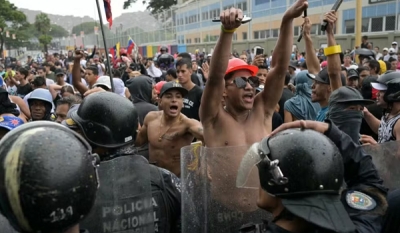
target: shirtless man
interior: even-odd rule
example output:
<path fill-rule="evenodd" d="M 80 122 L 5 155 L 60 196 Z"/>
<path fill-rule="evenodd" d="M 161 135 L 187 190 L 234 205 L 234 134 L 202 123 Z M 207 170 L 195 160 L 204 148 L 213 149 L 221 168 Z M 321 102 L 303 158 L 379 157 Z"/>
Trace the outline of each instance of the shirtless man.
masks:
<path fill-rule="evenodd" d="M 274 51 L 270 70 L 265 81 L 264 89 L 257 95 L 255 95 L 257 82 L 258 78 L 253 77 L 257 75 L 258 68 L 247 64 L 239 59 L 229 59 L 234 30 L 240 26 L 241 24 L 239 19 L 243 18 L 242 10 L 233 8 L 223 11 L 220 16 L 222 27 L 220 37 L 214 50 L 214 54 L 218 54 L 218 59 L 211 60 L 209 77 L 202 98 L 202 103 L 208 103 L 200 105 L 200 118 L 204 128 L 204 133 L 205 145 L 208 147 L 216 147 L 249 145 L 260 140 L 272 131 L 272 117 L 279 100 L 282 94 L 286 74 L 292 52 L 293 34 L 293 22 L 294 18 L 301 16 L 304 10 L 308 5 L 307 0 L 297 0 L 285 13 L 283 17 L 278 40 Z M 225 108 L 220 102 L 222 96 L 225 100 Z"/>
<path fill-rule="evenodd" d="M 183 107 L 183 98 L 189 92 L 177 82 L 169 82 L 164 84 L 160 92 L 160 103 L 162 111 L 153 111 L 148 113 L 145 118 L 143 125 L 140 129 L 136 141 L 135 146 L 140 146 L 146 143 L 149 143 L 149 151 L 150 163 L 154 163 L 158 166 L 166 169 L 180 177 L 180 150 L 182 147 L 190 145 L 194 138 L 199 140 L 203 140 L 203 128 L 200 122 L 196 120 L 187 118 L 185 115 L 181 114 L 181 110 Z"/>

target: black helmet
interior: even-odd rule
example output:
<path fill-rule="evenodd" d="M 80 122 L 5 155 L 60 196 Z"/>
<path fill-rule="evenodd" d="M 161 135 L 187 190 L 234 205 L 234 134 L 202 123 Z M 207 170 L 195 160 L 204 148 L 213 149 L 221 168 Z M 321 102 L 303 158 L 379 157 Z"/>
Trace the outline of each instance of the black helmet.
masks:
<path fill-rule="evenodd" d="M 344 178 L 344 167 L 341 154 L 333 142 L 323 135 L 315 131 L 309 130 L 290 129 L 281 132 L 272 137 L 263 139 L 260 143 L 258 152 L 261 156 L 262 160 L 258 165 L 261 187 L 269 193 L 280 198 L 285 209 L 294 215 L 299 217 L 322 228 L 338 232 L 352 232 L 355 228 L 342 203 L 341 203 L 339 194 Z"/>
<path fill-rule="evenodd" d="M 161 46 L 160 51 L 160 52 L 164 52 L 162 51 L 167 52 L 169 51 L 168 47 L 164 46 Z"/>
<path fill-rule="evenodd" d="M 322 193 L 338 194 L 343 180 L 343 165 L 342 158 L 336 146 L 326 137 L 317 132 L 310 130 L 300 130 L 292 129 L 281 132 L 270 138 L 263 139 L 260 144 L 260 151 L 272 161 L 279 161 L 278 167 L 282 173 L 282 183 L 277 182 L 264 162 L 259 163 L 259 171 L 261 187 L 269 193 L 278 196 L 290 196 L 294 197 L 303 194 Z"/>
<path fill-rule="evenodd" d="M 37 232 L 63 230 L 67 229 L 79 223 L 91 210 L 94 204 L 97 190 L 99 185 L 96 166 L 99 160 L 98 156 L 91 154 L 91 146 L 79 135 L 58 123 L 46 121 L 38 121 L 23 125 L 8 133 L 0 142 L 0 188 L 0 211 L 9 221 L 12 226 L 19 232 Z"/>
<path fill-rule="evenodd" d="M 80 105 L 77 111 L 71 113 L 71 117 L 72 119 L 82 131 L 85 137 L 91 144 L 107 148 L 118 148 L 130 144 L 135 141 L 138 125 L 138 113 L 132 102 L 125 98 L 117 94 L 110 92 L 101 92 L 99 93 L 94 93 L 86 97 Z"/>
<path fill-rule="evenodd" d="M 384 101 L 387 103 L 400 102 L 400 78 L 397 78 L 387 83 L 387 89 L 383 97 Z"/>

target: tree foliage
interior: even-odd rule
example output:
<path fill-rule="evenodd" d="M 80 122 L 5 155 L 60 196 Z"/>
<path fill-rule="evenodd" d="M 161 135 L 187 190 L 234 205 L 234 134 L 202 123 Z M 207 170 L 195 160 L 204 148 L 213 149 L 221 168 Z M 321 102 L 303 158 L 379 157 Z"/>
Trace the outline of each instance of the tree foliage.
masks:
<path fill-rule="evenodd" d="M 170 9 L 170 7 L 176 4 L 177 4 L 177 0 L 142 0 L 143 5 L 144 4 L 148 4 L 147 9 L 153 14 L 157 14 Z M 123 9 L 126 9 L 130 7 L 132 3 L 133 4 L 135 3 L 139 0 L 125 0 L 123 7 Z"/>
<path fill-rule="evenodd" d="M 27 32 L 31 25 L 27 21 L 25 14 L 17 9 L 15 5 L 6 0 L 0 0 L 0 29 L 2 29 L 0 33 L 0 56 L 4 55 L 3 54 L 4 42 L 8 46 L 12 48 L 17 48 L 17 47 L 25 45 L 32 36 L 33 35 Z M 6 31 L 9 31 L 10 37 L 6 38 Z M 16 39 L 12 39 L 12 34 L 16 34 Z"/>
<path fill-rule="evenodd" d="M 67 30 L 61 26 L 55 24 L 51 24 L 51 28 L 49 34 L 50 35 L 55 38 L 58 38 L 67 37 L 69 34 Z"/>
<path fill-rule="evenodd" d="M 50 34 L 51 28 L 51 24 L 50 20 L 47 15 L 47 14 L 42 13 L 37 15 L 36 16 L 34 24 L 34 25 L 36 29 L 39 34 L 39 36 L 38 38 L 40 43 L 43 44 L 45 52 L 47 52 L 47 45 L 51 42 L 52 38 L 49 34 Z"/>
<path fill-rule="evenodd" d="M 82 23 L 73 27 L 72 30 L 72 34 L 77 34 L 75 35 L 79 36 L 81 31 L 82 31 L 86 34 L 85 35 L 93 34 L 94 32 L 94 27 L 99 27 L 99 34 L 100 32 L 101 34 L 100 29 L 101 31 L 100 26 L 98 23 L 94 22 L 86 22 Z M 109 33 L 109 31 L 108 27 L 104 27 L 105 32 L 108 33 Z"/>

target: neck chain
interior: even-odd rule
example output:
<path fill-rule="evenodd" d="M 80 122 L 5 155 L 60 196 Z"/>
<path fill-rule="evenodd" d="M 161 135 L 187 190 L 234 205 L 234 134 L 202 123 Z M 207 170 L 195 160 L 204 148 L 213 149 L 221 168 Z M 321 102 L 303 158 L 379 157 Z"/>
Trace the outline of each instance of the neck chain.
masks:
<path fill-rule="evenodd" d="M 181 122 L 182 120 L 181 113 L 179 116 L 178 120 L 172 123 L 162 135 L 161 132 L 162 134 L 161 130 L 163 126 L 162 123 L 163 118 L 164 114 L 163 112 L 160 120 L 159 135 L 158 141 L 161 142 L 166 133 L 168 132 L 173 125 L 175 125 L 176 122 Z"/>

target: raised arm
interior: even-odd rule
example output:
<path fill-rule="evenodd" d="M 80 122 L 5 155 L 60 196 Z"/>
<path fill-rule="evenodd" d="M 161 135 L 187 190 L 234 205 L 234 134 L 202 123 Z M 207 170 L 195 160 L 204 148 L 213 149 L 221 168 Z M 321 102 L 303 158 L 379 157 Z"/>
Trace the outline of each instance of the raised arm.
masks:
<path fill-rule="evenodd" d="M 207 104 L 202 104 L 199 111 L 200 119 L 203 124 L 207 124 L 213 121 L 216 117 L 220 109 L 224 88 L 224 78 L 228 63 L 232 44 L 233 34 L 236 29 L 241 25 L 240 21 L 243 17 L 243 12 L 239 9 L 232 8 L 222 12 L 220 16 L 221 24 L 222 22 L 220 36 L 213 53 L 215 56 L 211 61 L 209 75 L 204 91 L 201 102 Z"/>
<path fill-rule="evenodd" d="M 328 66 L 327 69 L 330 81 L 330 84 L 332 92 L 342 86 L 341 75 L 341 66 L 340 53 L 341 52 L 333 54 L 329 55 L 330 54 L 325 54 L 327 57 Z M 326 32 L 328 43 L 328 48 L 326 49 L 333 48 L 334 46 L 338 46 L 334 37 L 334 29 L 337 19 L 335 11 L 331 11 L 327 13 L 326 13 L 324 18 L 328 22 L 326 30 Z"/>
<path fill-rule="evenodd" d="M 304 17 L 303 30 L 303 36 L 305 44 L 306 52 L 305 58 L 307 62 L 307 69 L 310 74 L 314 74 L 314 75 L 318 74 L 320 70 L 320 66 L 318 58 L 314 50 L 312 39 L 310 33 L 312 24 L 311 23 L 308 17 Z"/>
<path fill-rule="evenodd" d="M 72 70 L 72 83 L 75 89 L 78 90 L 82 95 L 89 89 L 82 83 L 81 78 L 81 70 L 80 61 L 83 56 L 83 52 L 79 50 L 76 50 L 75 53 L 74 62 Z"/>
<path fill-rule="evenodd" d="M 273 50 L 271 69 L 267 76 L 264 89 L 261 94 L 262 95 L 257 95 L 256 100 L 255 107 L 262 106 L 266 115 L 272 115 L 275 109 L 275 107 L 281 97 L 283 90 L 286 73 L 288 69 L 292 51 L 293 39 L 294 36 L 293 31 L 293 19 L 299 17 L 308 6 L 308 2 L 305 0 L 297 0 L 285 13 L 283 17 L 280 29 L 280 34 L 276 46 L 277 49 Z"/>

